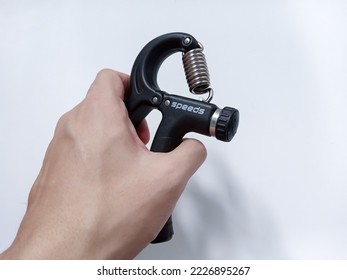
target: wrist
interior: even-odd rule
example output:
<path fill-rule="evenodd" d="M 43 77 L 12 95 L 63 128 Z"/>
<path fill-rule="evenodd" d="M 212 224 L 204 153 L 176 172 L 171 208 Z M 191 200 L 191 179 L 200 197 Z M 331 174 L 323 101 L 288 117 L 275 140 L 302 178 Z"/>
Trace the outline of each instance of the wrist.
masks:
<path fill-rule="evenodd" d="M 65 227 L 56 227 L 52 224 L 45 227 L 33 224 L 24 219 L 22 223 L 15 239 L 9 248 L 3 252 L 0 256 L 1 259 L 7 259 L 26 260 L 31 259 L 35 260 L 52 259 L 81 259 L 86 257 L 83 254 L 85 250 L 84 242 L 74 237 L 71 231 L 67 230 L 62 231 L 57 230 Z"/>

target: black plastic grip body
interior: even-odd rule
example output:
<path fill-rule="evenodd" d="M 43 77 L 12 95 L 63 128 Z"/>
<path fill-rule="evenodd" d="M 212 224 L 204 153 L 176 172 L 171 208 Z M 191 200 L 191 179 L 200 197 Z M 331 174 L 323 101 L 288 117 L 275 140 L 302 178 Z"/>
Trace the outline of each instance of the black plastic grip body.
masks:
<path fill-rule="evenodd" d="M 151 151 L 156 152 L 169 152 L 173 150 L 181 143 L 184 136 L 189 132 L 193 132 L 209 136 L 214 136 L 218 139 L 224 141 L 230 141 L 232 137 L 236 132 L 238 121 L 238 110 L 227 107 L 220 109 L 215 105 L 207 102 L 170 94 L 160 89 L 157 83 L 157 75 L 162 62 L 169 56 L 174 53 L 179 52 L 186 53 L 193 49 L 202 48 L 199 43 L 192 35 L 185 33 L 178 32 L 176 33 L 171 33 L 160 36 L 151 41 L 141 50 L 134 63 L 131 73 L 130 93 L 125 103 L 131 120 L 135 127 L 154 109 L 159 110 L 162 114 L 162 119 L 152 143 Z M 151 243 L 158 243 L 167 241 L 171 239 L 173 235 L 173 230 L 172 219 L 171 216 L 161 231 Z"/>

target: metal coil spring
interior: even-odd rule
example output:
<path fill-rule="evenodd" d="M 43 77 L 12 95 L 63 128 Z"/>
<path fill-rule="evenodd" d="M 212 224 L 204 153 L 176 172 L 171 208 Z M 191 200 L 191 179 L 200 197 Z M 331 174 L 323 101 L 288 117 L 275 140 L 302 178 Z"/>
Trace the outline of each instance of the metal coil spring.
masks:
<path fill-rule="evenodd" d="M 213 95 L 213 91 L 210 87 L 210 80 L 209 73 L 205 57 L 203 53 L 203 48 L 201 45 L 201 48 L 193 49 L 183 54 L 182 59 L 186 78 L 189 88 L 190 92 L 194 94 L 209 94 L 205 101 L 208 102 L 212 99 Z"/>

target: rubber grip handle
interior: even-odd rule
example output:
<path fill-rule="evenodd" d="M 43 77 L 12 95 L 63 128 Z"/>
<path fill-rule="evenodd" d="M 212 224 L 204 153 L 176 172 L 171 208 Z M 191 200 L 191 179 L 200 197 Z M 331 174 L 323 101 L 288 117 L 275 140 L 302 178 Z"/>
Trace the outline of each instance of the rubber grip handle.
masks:
<path fill-rule="evenodd" d="M 182 139 L 169 137 L 161 136 L 160 137 L 157 132 L 157 134 L 154 139 L 151 147 L 151 151 L 156 152 L 169 152 L 173 150 L 178 146 L 179 146 L 182 141 Z M 165 224 L 164 226 L 155 239 L 151 242 L 152 244 L 165 242 L 171 240 L 172 237 L 174 233 L 173 227 L 172 216 L 170 216 L 168 220 Z M 158 132 L 160 131 L 159 129 Z"/>

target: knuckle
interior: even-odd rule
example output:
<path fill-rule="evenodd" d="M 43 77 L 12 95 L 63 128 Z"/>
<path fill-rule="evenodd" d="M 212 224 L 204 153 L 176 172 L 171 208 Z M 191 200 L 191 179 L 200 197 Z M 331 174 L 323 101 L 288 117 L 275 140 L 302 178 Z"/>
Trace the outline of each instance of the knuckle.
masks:
<path fill-rule="evenodd" d="M 71 112 L 67 112 L 60 117 L 57 123 L 54 135 L 54 137 L 60 137 L 67 138 L 67 136 L 68 136 L 72 137 L 74 133 L 72 132 L 75 130 L 74 127 L 74 120 L 73 116 Z"/>
<path fill-rule="evenodd" d="M 29 193 L 28 200 L 28 206 L 31 206 L 33 204 L 37 197 L 37 187 L 35 184 L 30 191 Z"/>
<path fill-rule="evenodd" d="M 70 114 L 68 113 L 66 113 L 62 115 L 59 119 L 56 126 L 56 132 L 64 131 L 67 127 L 70 120 Z"/>
<path fill-rule="evenodd" d="M 102 79 L 108 78 L 114 76 L 117 72 L 111 69 L 105 68 L 103 69 L 102 69 L 98 72 L 96 76 L 96 80 L 101 80 L 99 79 L 104 80 Z"/>

